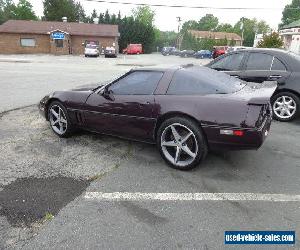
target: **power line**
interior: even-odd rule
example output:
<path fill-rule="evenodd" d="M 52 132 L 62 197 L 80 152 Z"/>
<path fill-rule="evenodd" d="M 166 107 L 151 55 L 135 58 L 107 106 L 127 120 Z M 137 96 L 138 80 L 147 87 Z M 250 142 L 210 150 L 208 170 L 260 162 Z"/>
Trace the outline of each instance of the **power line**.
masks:
<path fill-rule="evenodd" d="M 123 2 L 108 0 L 84 0 L 82 1 L 93 2 L 103 3 L 116 4 L 128 5 L 141 6 L 161 7 L 176 8 L 180 8 L 199 9 L 205 9 L 224 10 L 282 10 L 282 8 L 263 8 L 255 7 L 251 8 L 239 7 L 221 7 L 203 6 L 199 6 L 181 5 L 177 5 L 157 4 L 151 4 L 139 3 L 127 2 Z M 298 8 L 285 8 L 288 9 L 300 10 L 300 8 L 296 7 Z"/>

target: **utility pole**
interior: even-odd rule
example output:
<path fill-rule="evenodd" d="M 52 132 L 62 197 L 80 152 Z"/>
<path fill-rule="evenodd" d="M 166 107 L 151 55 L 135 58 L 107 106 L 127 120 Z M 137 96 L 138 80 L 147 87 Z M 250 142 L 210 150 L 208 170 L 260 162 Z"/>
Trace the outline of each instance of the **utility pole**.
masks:
<path fill-rule="evenodd" d="M 177 47 L 180 51 L 181 44 L 180 39 L 180 29 L 182 20 L 181 17 L 176 17 L 178 24 L 178 34 L 177 43 Z"/>
<path fill-rule="evenodd" d="M 242 39 L 241 46 L 243 46 L 244 40 L 244 17 L 242 17 L 242 20 L 240 28 L 242 31 Z"/>

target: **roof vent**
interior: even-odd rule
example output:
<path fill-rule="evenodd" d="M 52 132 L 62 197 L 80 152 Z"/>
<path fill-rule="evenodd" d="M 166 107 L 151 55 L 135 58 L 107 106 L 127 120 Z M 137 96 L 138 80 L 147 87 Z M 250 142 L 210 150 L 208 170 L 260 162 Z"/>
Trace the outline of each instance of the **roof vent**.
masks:
<path fill-rule="evenodd" d="M 67 22 L 67 17 L 62 17 L 62 21 L 65 22 Z"/>

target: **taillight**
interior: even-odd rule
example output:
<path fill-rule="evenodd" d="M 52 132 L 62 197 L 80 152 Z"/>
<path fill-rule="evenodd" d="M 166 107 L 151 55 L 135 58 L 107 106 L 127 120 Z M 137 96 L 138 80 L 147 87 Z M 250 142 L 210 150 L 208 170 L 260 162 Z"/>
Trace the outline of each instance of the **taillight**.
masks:
<path fill-rule="evenodd" d="M 225 135 L 239 136 L 243 136 L 244 135 L 244 131 L 240 130 L 235 130 L 225 129 L 221 129 L 220 132 L 220 134 Z"/>

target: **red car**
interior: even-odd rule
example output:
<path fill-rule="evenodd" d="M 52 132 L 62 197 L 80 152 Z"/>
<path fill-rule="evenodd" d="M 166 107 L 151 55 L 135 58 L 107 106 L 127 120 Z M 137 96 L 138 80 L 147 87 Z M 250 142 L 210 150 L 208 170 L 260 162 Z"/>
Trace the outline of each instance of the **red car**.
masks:
<path fill-rule="evenodd" d="M 228 48 L 228 46 L 216 46 L 218 47 L 214 47 L 213 50 L 213 59 L 214 59 L 226 53 L 226 52 Z"/>
<path fill-rule="evenodd" d="M 129 44 L 126 49 L 123 50 L 123 54 L 142 54 L 143 52 L 142 44 Z"/>

